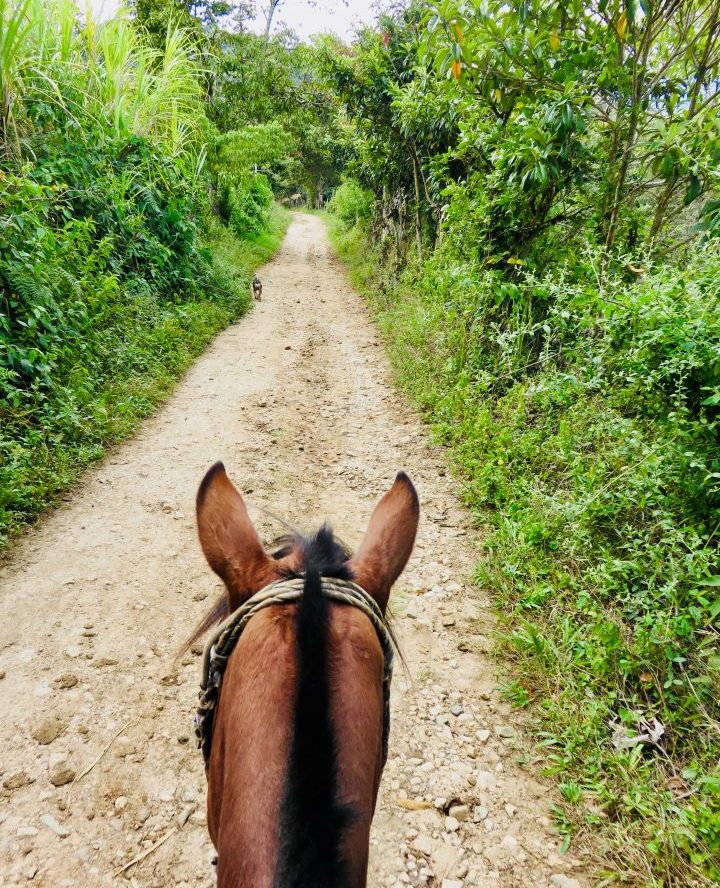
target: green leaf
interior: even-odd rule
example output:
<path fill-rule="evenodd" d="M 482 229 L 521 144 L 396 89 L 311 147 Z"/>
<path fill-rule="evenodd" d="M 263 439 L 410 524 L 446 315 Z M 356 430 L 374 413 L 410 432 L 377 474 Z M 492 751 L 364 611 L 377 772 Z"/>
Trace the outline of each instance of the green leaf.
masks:
<path fill-rule="evenodd" d="M 703 189 L 701 180 L 693 173 L 690 173 L 689 180 L 689 184 L 684 196 L 684 205 L 687 206 L 691 203 L 701 194 Z"/>
<path fill-rule="evenodd" d="M 720 614 L 720 599 L 718 599 L 710 606 L 709 611 L 710 619 L 713 620 Z"/>

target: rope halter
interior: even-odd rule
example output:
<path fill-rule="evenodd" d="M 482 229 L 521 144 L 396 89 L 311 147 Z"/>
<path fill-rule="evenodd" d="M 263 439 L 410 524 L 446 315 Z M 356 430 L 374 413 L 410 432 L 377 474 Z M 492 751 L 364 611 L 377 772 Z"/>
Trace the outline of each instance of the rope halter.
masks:
<path fill-rule="evenodd" d="M 205 645 L 203 656 L 198 710 L 193 720 L 198 747 L 202 750 L 207 772 L 211 751 L 215 710 L 218 705 L 223 676 L 230 656 L 235 648 L 246 625 L 255 614 L 267 607 L 295 603 L 302 598 L 306 578 L 301 576 L 272 583 L 259 591 L 239 607 L 217 626 Z M 387 759 L 390 724 L 390 687 L 392 676 L 394 651 L 391 637 L 383 616 L 376 602 L 364 589 L 350 581 L 332 578 L 321 578 L 322 593 L 330 600 L 353 607 L 363 612 L 370 620 L 376 631 L 384 656 L 383 691 L 384 708 L 383 715 L 382 762 L 383 768 Z"/>

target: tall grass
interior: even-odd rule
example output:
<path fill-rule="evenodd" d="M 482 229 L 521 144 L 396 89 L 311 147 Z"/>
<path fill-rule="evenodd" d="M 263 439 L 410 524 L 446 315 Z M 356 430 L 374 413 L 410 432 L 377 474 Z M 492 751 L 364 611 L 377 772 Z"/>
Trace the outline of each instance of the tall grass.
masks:
<path fill-rule="evenodd" d="M 0 140 L 6 159 L 28 153 L 27 136 L 31 134 L 36 103 L 44 102 L 60 107 L 65 114 L 82 126 L 86 121 L 108 127 L 116 136 L 137 136 L 161 143 L 173 156 L 196 155 L 202 147 L 202 87 L 189 36 L 182 28 L 169 27 L 164 51 L 144 43 L 125 11 L 101 25 L 94 21 L 89 9 L 82 16 L 73 0 L 0 0 Z"/>
<path fill-rule="evenodd" d="M 125 10 L 103 24 L 80 12 L 73 0 L 0 0 L 0 546 L 66 489 L 86 464 L 102 455 L 107 444 L 125 437 L 155 406 L 211 337 L 247 307 L 249 278 L 255 262 L 268 257 L 280 239 L 285 219 L 265 213 L 263 232 L 254 232 L 253 244 L 239 241 L 212 216 L 208 176 L 203 170 L 208 123 L 204 114 L 202 76 L 188 31 L 170 26 L 162 49 L 148 43 Z"/>

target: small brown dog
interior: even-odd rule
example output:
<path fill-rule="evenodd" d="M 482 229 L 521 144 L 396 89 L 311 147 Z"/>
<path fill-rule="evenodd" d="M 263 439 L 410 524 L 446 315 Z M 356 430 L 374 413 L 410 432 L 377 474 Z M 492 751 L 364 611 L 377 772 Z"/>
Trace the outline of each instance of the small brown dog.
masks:
<path fill-rule="evenodd" d="M 255 300 L 260 301 L 262 294 L 262 283 L 260 279 L 256 273 L 252 280 L 252 290 L 253 296 Z"/>

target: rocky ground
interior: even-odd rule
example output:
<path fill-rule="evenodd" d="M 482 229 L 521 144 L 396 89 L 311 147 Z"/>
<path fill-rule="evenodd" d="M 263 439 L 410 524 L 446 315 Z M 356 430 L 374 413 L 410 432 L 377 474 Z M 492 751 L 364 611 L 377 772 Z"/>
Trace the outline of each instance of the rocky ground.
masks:
<path fill-rule="evenodd" d="M 112 452 L 62 507 L 25 538 L 1 569 L 0 682 L 2 759 L 0 765 L 0 885 L 81 886 L 211 886 L 214 878 L 204 816 L 204 774 L 190 731 L 200 665 L 195 653 L 175 660 L 177 648 L 219 589 L 195 540 L 193 502 L 198 483 L 209 464 L 222 458 L 268 541 L 284 531 L 276 515 L 309 529 L 328 518 L 347 542 L 357 544 L 375 501 L 401 467 L 407 470 L 420 492 L 423 518 L 415 555 L 394 593 L 392 605 L 408 668 L 395 670 L 391 747 L 373 831 L 370 886 L 548 886 L 576 888 L 590 884 L 580 859 L 559 853 L 560 840 L 551 823 L 552 792 L 539 778 L 519 717 L 499 696 L 495 666 L 487 656 L 492 620 L 485 597 L 469 582 L 479 546 L 475 531 L 445 470 L 444 456 L 392 386 L 387 362 L 366 309 L 328 248 L 321 220 L 297 214 L 281 252 L 261 272 L 265 297 L 249 316 L 220 336 L 193 368 L 170 401 L 130 442 Z"/>

